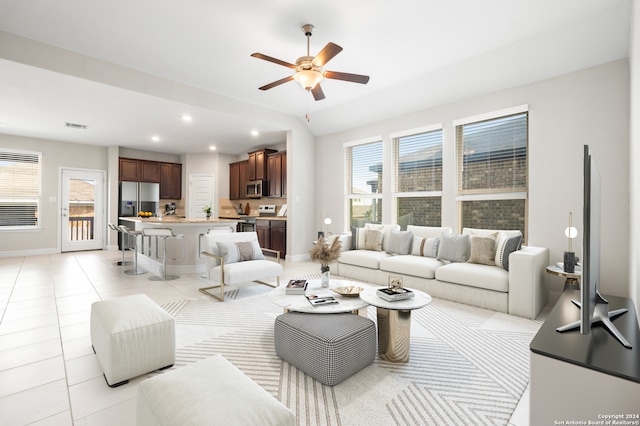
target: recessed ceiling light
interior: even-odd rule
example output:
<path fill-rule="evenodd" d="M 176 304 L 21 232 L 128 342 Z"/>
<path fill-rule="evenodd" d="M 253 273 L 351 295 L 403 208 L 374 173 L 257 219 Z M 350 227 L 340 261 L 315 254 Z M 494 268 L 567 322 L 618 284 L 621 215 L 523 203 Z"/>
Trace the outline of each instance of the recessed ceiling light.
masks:
<path fill-rule="evenodd" d="M 209 145 L 209 149 L 212 151 L 215 151 L 216 149 L 216 147 L 212 145 L 210 147 Z"/>
<path fill-rule="evenodd" d="M 251 130 L 251 135 L 254 136 L 254 137 L 259 135 L 259 132 L 257 130 L 253 130 L 252 132 Z"/>
<path fill-rule="evenodd" d="M 151 137 L 152 141 L 157 142 L 161 141 L 159 140 L 161 139 L 157 136 L 153 136 Z"/>
<path fill-rule="evenodd" d="M 186 122 L 190 122 L 192 121 L 192 117 L 189 115 L 183 115 L 182 118 L 182 120 Z"/>

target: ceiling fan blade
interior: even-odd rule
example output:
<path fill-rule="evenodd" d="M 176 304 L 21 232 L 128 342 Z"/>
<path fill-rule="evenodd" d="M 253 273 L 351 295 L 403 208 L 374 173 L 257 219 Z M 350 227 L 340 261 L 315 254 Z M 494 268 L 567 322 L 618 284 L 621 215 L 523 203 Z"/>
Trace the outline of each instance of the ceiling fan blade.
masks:
<path fill-rule="evenodd" d="M 369 76 L 356 74 L 345 73 L 341 72 L 326 71 L 323 73 L 325 78 L 340 80 L 357 83 L 363 84 L 367 84 L 369 80 Z"/>
<path fill-rule="evenodd" d="M 259 90 L 267 90 L 285 83 L 294 79 L 294 76 L 289 76 L 273 82 L 269 84 L 259 87 Z"/>
<path fill-rule="evenodd" d="M 319 83 L 311 90 L 311 92 L 315 100 L 318 101 L 326 98 L 321 87 Z"/>
<path fill-rule="evenodd" d="M 313 64 L 319 67 L 323 66 L 334 57 L 344 49 L 340 46 L 331 42 L 329 42 L 316 56 L 312 61 Z"/>
<path fill-rule="evenodd" d="M 260 53 L 254 53 L 250 55 L 255 58 L 261 59 L 280 65 L 290 68 L 295 69 L 296 65 L 277 59 Z"/>

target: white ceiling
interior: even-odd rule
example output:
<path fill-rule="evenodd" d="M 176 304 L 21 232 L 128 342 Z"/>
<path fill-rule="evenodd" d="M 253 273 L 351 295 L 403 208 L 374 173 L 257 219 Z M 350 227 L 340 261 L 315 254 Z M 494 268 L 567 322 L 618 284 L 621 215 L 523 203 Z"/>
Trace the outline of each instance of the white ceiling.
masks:
<path fill-rule="evenodd" d="M 631 0 L 394 0 L 310 0 L 172 1 L 0 0 L 0 124 L 0 133 L 173 153 L 203 153 L 215 144 L 221 153 L 238 154 L 254 147 L 284 142 L 283 120 L 264 120 L 273 111 L 300 119 L 316 135 L 326 134 L 612 61 L 628 56 Z M 315 25 L 310 54 L 315 55 L 331 40 L 345 49 L 325 66 L 329 70 L 371 75 L 367 85 L 331 80 L 321 83 L 327 99 L 316 102 L 294 81 L 264 92 L 257 88 L 291 74 L 290 69 L 250 57 L 255 51 L 292 63 L 306 52 L 306 39 L 300 28 L 306 22 Z M 64 121 L 88 125 L 88 130 L 67 129 Z M 186 113 L 194 116 L 191 123 L 182 123 L 180 116 Z M 251 129 L 261 130 L 258 138 L 248 136 Z M 159 135 L 161 142 L 150 142 L 151 135 Z M 308 105 L 311 122 L 303 120 Z"/>

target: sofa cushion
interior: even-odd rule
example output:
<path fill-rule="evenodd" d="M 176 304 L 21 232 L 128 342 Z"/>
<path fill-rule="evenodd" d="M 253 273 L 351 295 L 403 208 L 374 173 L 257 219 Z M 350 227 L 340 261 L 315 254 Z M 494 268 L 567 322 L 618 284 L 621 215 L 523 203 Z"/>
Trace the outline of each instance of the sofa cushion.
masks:
<path fill-rule="evenodd" d="M 382 250 L 385 251 L 387 250 L 387 244 L 389 240 L 391 231 L 400 231 L 400 226 L 396 224 L 390 225 L 381 224 L 365 223 L 364 228 L 367 229 L 372 229 L 377 230 L 383 232 Z"/>
<path fill-rule="evenodd" d="M 495 265 L 495 254 L 496 240 L 498 232 L 479 235 L 475 233 L 471 233 L 470 246 L 470 256 L 467 262 L 489 265 Z"/>
<path fill-rule="evenodd" d="M 340 253 L 339 263 L 343 263 L 372 269 L 379 269 L 379 260 L 393 256 L 383 251 L 359 250 L 351 250 Z"/>
<path fill-rule="evenodd" d="M 461 263 L 458 262 L 445 265 L 437 269 L 434 277 L 439 281 L 459 284 L 501 292 L 508 292 L 509 286 L 509 272 L 500 267 L 470 263 Z"/>
<path fill-rule="evenodd" d="M 430 238 L 439 237 L 443 233 L 452 234 L 452 227 L 432 227 L 424 226 L 408 225 L 406 230 L 411 231 L 414 236 L 424 238 Z"/>
<path fill-rule="evenodd" d="M 264 260 L 265 258 L 257 240 L 250 241 L 243 241 L 231 242 L 225 241 L 217 243 L 220 254 L 223 257 L 226 264 L 254 260 Z"/>
<path fill-rule="evenodd" d="M 380 260 L 380 270 L 387 272 L 413 276 L 423 278 L 434 279 L 436 269 L 445 264 L 444 263 L 432 257 L 422 257 L 410 255 L 399 255 L 386 258 Z"/>
<path fill-rule="evenodd" d="M 496 249 L 499 247 L 503 244 L 505 239 L 522 234 L 521 230 L 493 230 L 470 228 L 463 228 L 462 234 L 469 234 L 482 235 L 491 234 L 497 232 L 498 234 L 496 241 Z M 496 265 L 500 264 L 502 260 L 499 256 L 497 249 L 495 255 L 494 261 Z"/>
<path fill-rule="evenodd" d="M 410 231 L 392 231 L 390 234 L 389 242 L 388 242 L 386 251 L 391 254 L 405 255 L 410 253 L 413 236 Z"/>
<path fill-rule="evenodd" d="M 414 237 L 413 248 L 411 254 L 415 256 L 421 256 L 437 258 L 439 243 L 439 237 L 428 238 Z"/>
<path fill-rule="evenodd" d="M 468 260 L 470 252 L 470 239 L 469 235 L 455 235 L 444 233 L 440 234 L 440 240 L 437 258 L 440 260 L 455 262 L 465 262 Z"/>
<path fill-rule="evenodd" d="M 351 226 L 351 230 L 352 236 L 351 241 L 351 245 L 350 250 L 358 250 L 365 249 L 365 232 L 364 228 L 360 228 Z"/>
<path fill-rule="evenodd" d="M 520 250 L 521 246 L 522 239 L 522 235 L 515 235 L 517 236 L 510 237 L 503 239 L 501 245 L 497 247 L 496 258 L 496 265 L 502 267 L 506 270 L 509 270 L 509 255 L 515 251 Z"/>
<path fill-rule="evenodd" d="M 365 229 L 365 250 L 382 251 L 382 244 L 384 235 L 382 231 L 370 229 Z"/>

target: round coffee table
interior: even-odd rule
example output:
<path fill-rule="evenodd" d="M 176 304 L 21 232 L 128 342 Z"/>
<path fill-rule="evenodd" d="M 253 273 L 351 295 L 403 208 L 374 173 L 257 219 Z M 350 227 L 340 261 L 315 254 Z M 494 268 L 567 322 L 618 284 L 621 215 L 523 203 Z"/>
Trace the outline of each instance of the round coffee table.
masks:
<path fill-rule="evenodd" d="M 330 288 L 322 288 L 320 279 L 308 280 L 306 295 L 317 294 L 324 294 L 333 296 L 339 303 L 336 304 L 312 306 L 305 295 L 289 295 L 285 294 L 286 283 L 271 290 L 269 294 L 270 300 L 277 305 L 282 307 L 286 311 L 293 311 L 297 312 L 326 314 L 351 312 L 358 313 L 359 310 L 368 307 L 369 304 L 357 296 L 352 297 L 340 295 L 330 290 L 342 286 L 357 286 L 365 289 L 374 288 L 370 285 L 365 283 L 347 280 L 330 279 Z"/>
<path fill-rule="evenodd" d="M 360 299 L 377 308 L 378 340 L 378 350 L 380 357 L 388 361 L 395 362 L 408 362 L 409 358 L 411 313 L 412 310 L 421 308 L 431 303 L 432 299 L 430 295 L 418 290 L 410 289 L 415 293 L 415 297 L 408 299 L 396 301 L 387 301 L 377 296 L 376 290 L 383 287 L 368 287 L 360 293 Z"/>

